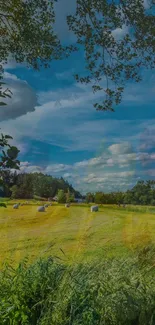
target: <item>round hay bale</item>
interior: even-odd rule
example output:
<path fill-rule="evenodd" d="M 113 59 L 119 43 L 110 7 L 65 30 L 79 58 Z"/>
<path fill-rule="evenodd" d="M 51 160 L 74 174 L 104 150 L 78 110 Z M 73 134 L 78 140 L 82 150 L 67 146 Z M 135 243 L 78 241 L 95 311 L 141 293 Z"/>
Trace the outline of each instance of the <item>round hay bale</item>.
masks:
<path fill-rule="evenodd" d="M 97 212 L 98 210 L 98 206 L 91 206 L 91 212 Z"/>
<path fill-rule="evenodd" d="M 18 209 L 19 208 L 19 204 L 15 204 L 14 206 L 13 204 L 13 209 Z"/>
<path fill-rule="evenodd" d="M 40 212 L 45 212 L 45 207 L 43 206 L 39 206 L 41 207 L 38 207 L 37 211 Z"/>
<path fill-rule="evenodd" d="M 66 204 L 65 205 L 66 208 L 70 207 L 70 204 L 68 203 Z"/>

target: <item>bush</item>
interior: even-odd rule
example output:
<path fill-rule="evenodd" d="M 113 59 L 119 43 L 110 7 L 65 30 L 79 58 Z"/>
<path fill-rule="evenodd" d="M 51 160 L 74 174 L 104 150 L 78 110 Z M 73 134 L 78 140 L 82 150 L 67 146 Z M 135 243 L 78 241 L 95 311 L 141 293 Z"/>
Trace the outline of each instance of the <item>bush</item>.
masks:
<path fill-rule="evenodd" d="M 0 207 L 5 207 L 6 208 L 7 207 L 5 203 L 0 203 Z"/>
<path fill-rule="evenodd" d="M 28 267 L 24 262 L 15 270 L 8 266 L 4 268 L 0 275 L 0 298 L 1 302 L 0 309 L 0 324 L 15 325 L 37 325 L 98 325 L 102 324 L 111 325 L 147 325 L 155 324 L 155 272 L 149 254 L 148 263 L 141 263 L 145 254 L 145 262 L 148 249 L 144 252 L 144 248 L 135 258 L 124 260 L 119 260 L 115 259 L 109 260 L 105 260 L 101 262 L 95 261 L 89 264 L 81 264 L 73 266 L 66 266 L 55 262 L 52 258 L 41 260 Z"/>
<path fill-rule="evenodd" d="M 58 196 L 58 203 L 66 203 L 66 195 L 64 191 L 65 190 L 59 190 L 58 193 L 57 198 Z"/>
<path fill-rule="evenodd" d="M 0 309 L 0 324 L 14 325 L 23 324 L 32 324 L 30 325 L 41 324 L 38 320 L 41 320 L 43 316 L 46 309 L 46 301 L 50 295 L 49 302 L 50 300 L 52 309 L 52 304 L 51 299 L 55 300 L 56 291 L 59 286 L 64 270 L 64 266 L 53 263 L 53 259 L 48 259 L 43 261 L 40 260 L 31 266 L 28 267 L 25 262 L 21 263 L 15 271 L 12 267 L 6 265 L 0 276 L 0 298 L 1 302 Z"/>

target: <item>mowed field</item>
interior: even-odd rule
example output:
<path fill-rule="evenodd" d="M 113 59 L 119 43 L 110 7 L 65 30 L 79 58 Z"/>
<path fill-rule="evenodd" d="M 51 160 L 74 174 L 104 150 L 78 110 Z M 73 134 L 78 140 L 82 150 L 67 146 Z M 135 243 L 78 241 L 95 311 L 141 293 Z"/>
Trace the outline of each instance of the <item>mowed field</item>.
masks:
<path fill-rule="evenodd" d="M 18 210 L 13 209 L 13 202 L 7 205 L 7 208 L 0 208 L 0 265 L 7 261 L 12 264 L 16 264 L 22 259 L 27 257 L 30 262 L 39 257 L 43 257 L 51 255 L 68 262 L 76 262 L 81 260 L 86 261 L 95 257 L 101 258 L 106 255 L 109 256 L 120 256 L 133 253 L 134 249 L 138 246 L 147 245 L 151 243 L 155 243 L 155 207 L 135 207 L 119 208 L 116 206 L 99 206 L 99 212 L 91 213 L 89 205 L 71 205 L 70 209 L 62 205 L 54 205 L 46 209 L 46 212 L 41 213 L 37 212 L 37 204 L 30 201 L 28 205 L 20 206 Z"/>

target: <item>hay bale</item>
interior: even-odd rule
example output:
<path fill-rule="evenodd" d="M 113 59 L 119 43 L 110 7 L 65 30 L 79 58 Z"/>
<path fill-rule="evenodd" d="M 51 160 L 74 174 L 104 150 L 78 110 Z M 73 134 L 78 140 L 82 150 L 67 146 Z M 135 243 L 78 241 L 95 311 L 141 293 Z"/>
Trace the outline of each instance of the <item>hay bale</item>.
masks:
<path fill-rule="evenodd" d="M 43 206 L 39 206 L 41 207 L 38 207 L 37 211 L 40 212 L 45 212 L 45 207 Z"/>
<path fill-rule="evenodd" d="M 19 208 L 19 204 L 15 204 L 13 207 L 13 209 L 18 209 Z"/>
<path fill-rule="evenodd" d="M 65 205 L 66 208 L 70 207 L 70 204 L 68 203 L 66 204 Z"/>
<path fill-rule="evenodd" d="M 91 206 L 91 212 L 97 212 L 98 210 L 98 206 Z"/>

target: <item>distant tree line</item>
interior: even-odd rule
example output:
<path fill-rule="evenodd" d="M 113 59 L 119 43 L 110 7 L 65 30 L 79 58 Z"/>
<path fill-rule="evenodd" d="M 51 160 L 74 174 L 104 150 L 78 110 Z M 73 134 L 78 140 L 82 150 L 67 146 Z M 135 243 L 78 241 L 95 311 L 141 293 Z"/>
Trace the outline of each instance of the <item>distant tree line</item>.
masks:
<path fill-rule="evenodd" d="M 90 192 L 86 194 L 86 201 L 87 203 L 94 202 L 97 204 L 123 204 L 144 205 L 155 205 L 155 181 L 151 180 L 147 181 L 138 181 L 136 185 L 130 190 L 128 190 L 125 192 L 116 192 L 106 193 L 100 192 L 92 193 Z"/>
<path fill-rule="evenodd" d="M 57 196 L 58 202 L 61 203 L 66 203 L 73 202 L 75 198 L 85 198 L 86 203 L 107 204 L 122 204 L 145 205 L 155 205 L 155 180 L 142 181 L 138 181 L 136 185 L 131 189 L 124 192 L 112 192 L 108 193 L 100 192 L 93 193 L 89 192 L 84 196 L 81 195 L 81 193 L 75 190 L 72 185 L 62 178 L 56 178 L 49 175 L 45 175 L 41 173 L 17 173 L 16 170 L 13 174 L 10 170 L 4 170 L 0 172 L 3 179 L 3 187 L 0 188 L 0 196 L 13 198 L 14 199 L 30 199 L 37 198 L 35 199 L 53 197 Z"/>
<path fill-rule="evenodd" d="M 23 199 L 44 198 L 53 197 L 63 192 L 64 193 L 67 201 L 73 200 L 73 197 L 81 198 L 81 194 L 77 191 L 66 181 L 62 178 L 55 178 L 51 176 L 40 173 L 17 173 L 16 170 L 13 174 L 10 170 L 1 171 L 3 179 L 3 188 L 0 189 L 0 195 L 4 197 L 10 197 L 14 199 L 18 198 L 19 199 Z M 58 192 L 61 190 L 62 192 Z"/>

